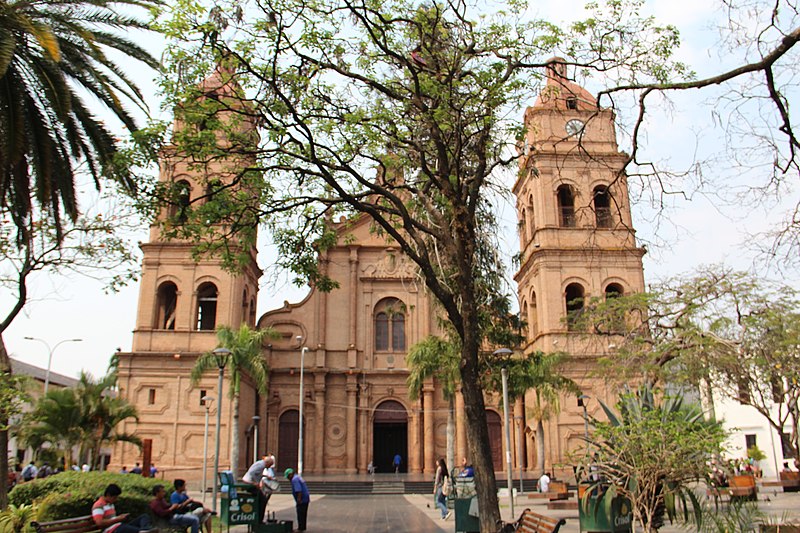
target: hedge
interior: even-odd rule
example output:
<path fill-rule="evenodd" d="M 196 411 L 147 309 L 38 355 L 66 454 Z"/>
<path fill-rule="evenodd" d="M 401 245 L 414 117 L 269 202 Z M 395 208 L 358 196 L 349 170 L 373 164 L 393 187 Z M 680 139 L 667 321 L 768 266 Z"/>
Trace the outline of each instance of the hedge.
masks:
<path fill-rule="evenodd" d="M 99 498 L 110 483 L 116 483 L 123 490 L 115 506 L 118 514 L 129 513 L 134 517 L 147 512 L 152 495 L 152 488 L 163 481 L 132 474 L 122 474 L 106 472 L 90 472 L 86 473 L 70 471 L 16 485 L 9 495 L 9 501 L 16 506 L 36 503 L 39 507 L 37 519 L 41 521 L 56 520 L 90 514 L 92 504 Z"/>

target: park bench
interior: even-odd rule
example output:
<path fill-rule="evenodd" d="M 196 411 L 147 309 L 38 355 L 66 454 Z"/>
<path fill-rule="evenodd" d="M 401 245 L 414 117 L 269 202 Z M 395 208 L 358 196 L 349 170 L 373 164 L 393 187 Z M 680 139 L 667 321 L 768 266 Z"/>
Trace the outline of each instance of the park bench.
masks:
<path fill-rule="evenodd" d="M 529 509 L 525 509 L 516 523 L 516 527 L 515 531 L 519 533 L 557 533 L 561 526 L 567 522 L 563 519 L 558 519 L 542 515 L 534 512 Z"/>
<path fill-rule="evenodd" d="M 564 500 L 569 498 L 569 493 L 568 488 L 566 482 L 556 481 L 552 481 L 549 486 L 547 494 L 550 501 L 559 500 Z"/>
<path fill-rule="evenodd" d="M 36 533 L 82 533 L 96 531 L 101 531 L 103 528 L 95 524 L 91 515 L 74 518 L 45 522 L 39 522 L 35 521 L 31 522 L 32 527 L 35 529 Z"/>
<path fill-rule="evenodd" d="M 783 487 L 785 492 L 795 492 L 800 491 L 800 472 L 788 471 L 780 472 L 780 482 Z"/>

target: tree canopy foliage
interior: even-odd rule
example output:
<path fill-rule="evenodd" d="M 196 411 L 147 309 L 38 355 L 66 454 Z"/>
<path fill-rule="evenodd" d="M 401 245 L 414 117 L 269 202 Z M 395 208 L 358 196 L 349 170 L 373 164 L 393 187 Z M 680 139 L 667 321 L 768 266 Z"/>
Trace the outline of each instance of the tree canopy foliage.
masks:
<path fill-rule="evenodd" d="M 789 429 L 789 446 L 798 458 L 798 402 L 800 398 L 800 299 L 792 286 L 767 281 L 755 275 L 719 267 L 710 267 L 692 274 L 654 285 L 648 293 L 590 302 L 581 318 L 581 328 L 600 334 L 605 343 L 610 335 L 618 350 L 604 361 L 606 375 L 624 382 L 632 377 L 634 372 L 642 372 L 650 382 L 687 384 L 707 394 L 712 390 L 728 398 L 753 407 L 781 434 Z"/>
<path fill-rule="evenodd" d="M 497 253 L 496 218 L 491 193 L 502 190 L 502 172 L 515 169 L 522 107 L 534 100 L 550 58 L 561 55 L 572 70 L 597 77 L 599 105 L 618 108 L 629 95 L 635 103 L 627 171 L 638 173 L 663 192 L 665 174 L 647 163 L 639 144 L 654 95 L 738 80 L 740 76 L 765 75 L 766 100 L 777 117 L 788 116 L 784 93 L 774 74 L 787 65 L 800 30 L 791 30 L 796 14 L 790 4 L 779 3 L 776 14 L 753 52 L 759 59 L 709 79 L 697 79 L 689 67 L 673 58 L 681 39 L 676 28 L 656 23 L 636 0 L 590 4 L 588 18 L 562 27 L 548 20 L 529 18 L 521 1 L 492 5 L 457 2 L 298 0 L 268 0 L 252 4 L 221 1 L 209 6 L 193 0 L 181 0 L 170 6 L 160 28 L 178 44 L 167 51 L 169 71 L 163 82 L 169 105 L 194 118 L 195 129 L 181 132 L 178 149 L 190 147 L 198 166 L 231 155 L 232 146 L 220 147 L 204 122 L 230 112 L 259 125 L 260 143 L 242 153 L 257 159 L 252 168 L 265 178 L 258 202 L 217 202 L 212 193 L 201 200 L 215 206 L 217 220 L 266 224 L 279 248 L 279 263 L 324 291 L 336 286 L 319 267 L 318 255 L 333 245 L 352 214 L 369 215 L 376 233 L 393 242 L 415 263 L 430 293 L 437 299 L 461 344 L 460 371 L 467 412 L 469 447 L 474 450 L 483 530 L 489 531 L 499 519 L 480 381 L 479 347 L 488 333 L 479 316 L 503 290 L 503 266 Z M 787 173 L 795 170 L 791 122 L 787 119 L 783 132 L 766 141 Z M 237 106 L 203 91 L 203 81 L 215 67 L 247 104 Z M 198 238 L 211 229 L 206 218 L 184 220 Z"/>

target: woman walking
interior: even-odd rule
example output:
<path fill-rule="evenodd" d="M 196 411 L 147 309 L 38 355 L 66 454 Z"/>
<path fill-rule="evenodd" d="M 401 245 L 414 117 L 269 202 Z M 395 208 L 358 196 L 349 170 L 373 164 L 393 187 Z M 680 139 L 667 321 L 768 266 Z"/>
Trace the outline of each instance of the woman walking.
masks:
<path fill-rule="evenodd" d="M 447 510 L 446 498 L 449 491 L 445 488 L 450 486 L 449 473 L 444 458 L 440 458 L 437 462 L 437 467 L 435 476 L 434 489 L 435 501 L 436 507 L 440 509 L 442 520 L 446 520 L 451 516 L 451 512 Z"/>

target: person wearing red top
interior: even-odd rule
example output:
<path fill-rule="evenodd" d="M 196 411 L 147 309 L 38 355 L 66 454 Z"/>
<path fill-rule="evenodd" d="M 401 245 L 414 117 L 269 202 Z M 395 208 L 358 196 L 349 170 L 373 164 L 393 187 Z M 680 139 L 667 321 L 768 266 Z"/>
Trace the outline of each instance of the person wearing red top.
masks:
<path fill-rule="evenodd" d="M 123 523 L 129 516 L 129 514 L 116 515 L 115 504 L 122 491 L 118 485 L 114 484 L 109 484 L 105 490 L 104 495 L 97 500 L 93 505 L 91 514 L 95 524 L 99 527 L 104 528 L 102 533 L 154 533 L 159 530 L 152 528 L 150 519 L 148 515 L 141 515 L 134 520 L 128 523 Z"/>
<path fill-rule="evenodd" d="M 191 527 L 191 533 L 199 533 L 200 525 L 200 517 L 188 511 L 188 506 L 184 504 L 170 504 L 166 499 L 166 491 L 163 485 L 160 484 L 153 487 L 153 492 L 154 498 L 150 503 L 150 509 L 155 516 L 165 519 L 172 525 L 180 526 L 182 528 Z"/>

